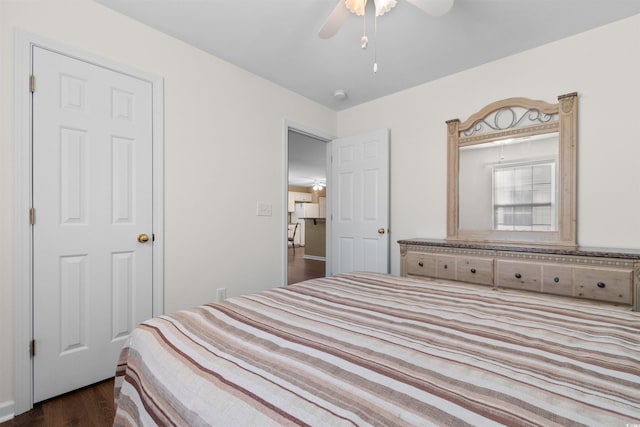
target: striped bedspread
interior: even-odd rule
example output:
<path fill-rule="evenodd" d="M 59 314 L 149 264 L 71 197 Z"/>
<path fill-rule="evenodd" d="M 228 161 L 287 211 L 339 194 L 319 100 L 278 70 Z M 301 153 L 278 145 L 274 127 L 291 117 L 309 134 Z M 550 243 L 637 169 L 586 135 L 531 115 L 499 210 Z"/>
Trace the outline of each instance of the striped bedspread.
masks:
<path fill-rule="evenodd" d="M 445 281 L 423 281 L 362 272 L 314 280 L 183 311 L 149 320 L 134 331 L 123 351 L 116 371 L 116 425 L 260 426 L 283 425 L 339 426 L 516 425 L 575 425 L 627 427 L 640 424 L 640 314 L 625 309 L 560 298 L 504 291 Z"/>

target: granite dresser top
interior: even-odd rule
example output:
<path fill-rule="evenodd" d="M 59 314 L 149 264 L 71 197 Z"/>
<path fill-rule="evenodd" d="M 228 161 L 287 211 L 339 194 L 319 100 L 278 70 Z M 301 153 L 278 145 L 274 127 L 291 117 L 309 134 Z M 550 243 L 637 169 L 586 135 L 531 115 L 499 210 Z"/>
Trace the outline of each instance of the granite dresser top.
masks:
<path fill-rule="evenodd" d="M 425 246 L 430 246 L 454 248 L 505 251 L 549 254 L 614 258 L 640 260 L 640 249 L 603 248 L 595 247 L 583 247 L 579 246 L 574 248 L 547 246 L 538 246 L 534 245 L 528 246 L 519 243 L 507 244 L 458 241 L 450 241 L 441 239 L 413 238 L 409 239 L 398 240 L 398 244 Z"/>

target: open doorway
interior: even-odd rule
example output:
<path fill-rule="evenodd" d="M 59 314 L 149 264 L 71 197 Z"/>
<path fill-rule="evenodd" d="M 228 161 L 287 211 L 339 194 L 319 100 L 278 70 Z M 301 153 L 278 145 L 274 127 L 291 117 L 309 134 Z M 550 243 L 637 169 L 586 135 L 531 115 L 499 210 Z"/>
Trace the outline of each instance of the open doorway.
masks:
<path fill-rule="evenodd" d="M 287 189 L 287 210 L 286 214 L 287 234 L 287 285 L 310 279 L 325 276 L 327 251 L 326 243 L 327 239 L 326 217 L 327 197 L 327 139 L 291 128 L 287 128 L 287 162 L 288 166 Z"/>

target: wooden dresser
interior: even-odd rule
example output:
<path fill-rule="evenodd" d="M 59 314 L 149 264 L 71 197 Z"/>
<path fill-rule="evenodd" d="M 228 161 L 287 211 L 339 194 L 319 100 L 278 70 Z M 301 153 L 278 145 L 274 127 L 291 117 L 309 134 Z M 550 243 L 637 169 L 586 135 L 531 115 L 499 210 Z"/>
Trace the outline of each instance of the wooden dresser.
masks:
<path fill-rule="evenodd" d="M 590 248 L 567 249 L 563 248 L 471 243 L 417 238 L 399 241 L 401 254 L 401 275 L 411 277 L 427 277 L 454 280 L 489 286 L 495 288 L 506 288 L 568 296 L 630 306 L 636 311 L 640 311 L 640 250 L 625 250 Z"/>

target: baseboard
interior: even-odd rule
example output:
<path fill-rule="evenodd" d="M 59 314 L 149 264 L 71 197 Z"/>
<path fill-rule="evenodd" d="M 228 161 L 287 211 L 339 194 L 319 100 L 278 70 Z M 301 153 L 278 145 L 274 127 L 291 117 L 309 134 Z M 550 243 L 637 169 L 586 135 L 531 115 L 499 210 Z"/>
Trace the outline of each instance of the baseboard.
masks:
<path fill-rule="evenodd" d="M 305 259 L 315 260 L 322 261 L 326 261 L 326 258 L 324 257 L 310 255 L 306 255 L 306 254 L 302 257 Z"/>
<path fill-rule="evenodd" d="M 6 401 L 8 402 L 4 402 L 0 403 L 0 423 L 8 421 L 14 418 L 14 401 Z"/>

